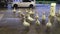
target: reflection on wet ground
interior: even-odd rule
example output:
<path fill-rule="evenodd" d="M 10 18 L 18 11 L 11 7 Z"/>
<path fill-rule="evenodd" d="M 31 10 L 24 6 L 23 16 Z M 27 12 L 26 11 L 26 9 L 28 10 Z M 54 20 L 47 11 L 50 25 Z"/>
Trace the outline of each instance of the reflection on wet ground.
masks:
<path fill-rule="evenodd" d="M 18 9 L 16 9 L 16 13 L 15 14 L 13 13 L 13 9 L 9 8 L 8 9 L 0 9 L 0 34 L 60 34 L 60 24 L 58 24 L 57 20 L 54 21 L 54 24 L 50 28 L 46 27 L 46 25 L 42 25 L 41 23 L 40 25 L 36 25 L 35 22 L 32 23 L 31 26 L 28 27 L 23 26 L 23 24 L 22 24 L 23 22 L 21 21 L 22 17 L 18 17 L 18 12 L 19 10 L 23 12 L 25 12 L 25 9 L 28 9 L 29 12 L 29 8 L 18 8 Z M 48 22 L 49 11 L 50 11 L 50 5 L 48 4 L 43 6 L 41 5 L 40 7 L 36 7 L 36 8 L 32 9 L 34 12 L 38 12 L 39 15 L 39 21 L 41 21 L 42 18 L 42 14 L 43 12 L 46 12 L 46 23 Z M 58 12 L 58 9 L 59 7 L 57 6 L 56 11 Z M 35 14 L 36 14 L 36 13 Z M 60 22 L 59 22 L 60 23 Z M 47 28 L 48 28 L 48 29 Z"/>

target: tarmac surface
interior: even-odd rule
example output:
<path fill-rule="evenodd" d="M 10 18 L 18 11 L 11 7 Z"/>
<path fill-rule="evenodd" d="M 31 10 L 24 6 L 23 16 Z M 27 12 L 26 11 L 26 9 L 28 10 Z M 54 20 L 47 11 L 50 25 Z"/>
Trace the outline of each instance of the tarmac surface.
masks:
<path fill-rule="evenodd" d="M 13 10 L 11 7 L 10 3 L 8 6 L 8 8 L 1 8 L 0 11 L 0 34 L 60 34 L 60 25 L 56 24 L 58 22 L 54 21 L 57 22 L 52 25 L 54 26 L 51 26 L 51 29 L 48 29 L 52 31 L 47 31 L 46 26 L 41 24 L 42 25 L 37 26 L 36 24 L 35 26 L 35 22 L 29 27 L 22 26 L 24 25 L 21 23 L 24 23 L 20 20 L 22 19 L 18 17 L 18 12 L 19 10 L 23 12 L 25 12 L 25 9 L 28 9 L 29 12 L 29 8 L 20 8 L 16 9 L 16 13 L 14 14 L 12 10 Z M 39 16 L 39 20 L 41 21 L 43 12 L 45 12 L 46 18 L 46 24 L 48 22 L 48 18 L 50 10 L 50 4 L 36 4 L 36 7 L 32 9 L 33 10 L 31 11 L 38 12 Z M 56 12 L 57 14 L 60 7 L 60 5 L 57 5 L 56 8 Z M 36 13 L 35 12 L 35 14 L 36 14 Z"/>

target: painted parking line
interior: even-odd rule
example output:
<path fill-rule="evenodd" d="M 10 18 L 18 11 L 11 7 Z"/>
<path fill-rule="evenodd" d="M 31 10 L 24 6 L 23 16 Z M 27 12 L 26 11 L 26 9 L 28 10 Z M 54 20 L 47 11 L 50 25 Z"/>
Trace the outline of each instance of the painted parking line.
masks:
<path fill-rule="evenodd" d="M 0 20 L 3 18 L 4 14 L 0 14 Z"/>

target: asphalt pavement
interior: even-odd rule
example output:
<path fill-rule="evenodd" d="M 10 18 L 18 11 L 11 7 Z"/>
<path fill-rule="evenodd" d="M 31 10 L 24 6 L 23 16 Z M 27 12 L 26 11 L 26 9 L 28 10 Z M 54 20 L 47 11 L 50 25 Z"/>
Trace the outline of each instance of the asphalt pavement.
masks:
<path fill-rule="evenodd" d="M 21 20 L 21 17 L 18 17 L 18 12 L 19 10 L 23 12 L 25 12 L 25 9 L 28 9 L 29 12 L 29 8 L 20 8 L 16 9 L 16 13 L 14 15 L 13 10 L 14 9 L 12 9 L 10 4 L 9 3 L 8 8 L 1 8 L 0 11 L 0 34 L 60 34 L 60 26 L 58 26 L 55 24 L 53 25 L 50 32 L 47 32 L 46 30 L 46 26 L 44 25 L 40 25 L 38 26 L 34 24 L 36 23 L 34 23 L 29 27 L 27 27 L 23 26 L 22 22 L 23 23 Z M 41 21 L 43 12 L 45 12 L 46 18 L 46 22 L 48 22 L 48 18 L 50 10 L 50 4 L 36 4 L 36 7 L 32 9 L 32 11 L 37 12 L 38 12 L 39 16 L 39 20 Z M 57 14 L 60 7 L 60 5 L 57 5 L 56 8 L 56 12 Z M 35 12 L 35 14 L 36 14 L 36 13 Z"/>

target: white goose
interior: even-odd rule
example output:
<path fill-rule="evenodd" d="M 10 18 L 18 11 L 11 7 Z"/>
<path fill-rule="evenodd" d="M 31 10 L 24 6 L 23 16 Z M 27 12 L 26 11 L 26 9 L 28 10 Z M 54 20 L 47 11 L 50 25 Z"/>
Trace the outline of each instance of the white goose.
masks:
<path fill-rule="evenodd" d="M 42 16 L 42 20 L 45 20 L 46 18 L 45 11 Z"/>
<path fill-rule="evenodd" d="M 26 21 L 24 16 L 24 20 L 23 25 L 25 26 L 29 26 L 31 25 L 27 22 Z"/>
<path fill-rule="evenodd" d="M 37 13 L 36 18 L 36 24 L 40 25 L 40 21 L 38 19 L 39 17 Z"/>
<path fill-rule="evenodd" d="M 13 10 L 13 13 L 17 12 L 16 11 L 15 7 Z"/>
<path fill-rule="evenodd" d="M 30 14 L 29 13 L 26 15 L 28 20 L 32 21 L 36 20 L 34 19 L 31 17 L 30 18 Z M 28 12 L 27 9 L 26 12 Z"/>
<path fill-rule="evenodd" d="M 40 22 L 37 18 L 36 23 L 38 25 L 40 25 Z"/>
<path fill-rule="evenodd" d="M 56 20 L 60 22 L 60 9 L 57 14 L 56 12 L 56 17 L 55 15 Z"/>
<path fill-rule="evenodd" d="M 60 11 L 59 9 L 59 13 L 57 17 L 56 17 L 59 22 L 60 22 Z"/>
<path fill-rule="evenodd" d="M 35 14 L 34 13 L 31 8 L 29 14 L 31 15 Z"/>
<path fill-rule="evenodd" d="M 57 19 L 60 23 L 60 17 L 57 17 Z"/>
<path fill-rule="evenodd" d="M 37 13 L 36 16 L 37 20 L 39 17 Z"/>
<path fill-rule="evenodd" d="M 31 17 L 30 16 L 28 13 L 27 19 L 31 21 L 32 21 L 36 20 Z"/>
<path fill-rule="evenodd" d="M 51 27 L 52 25 L 53 24 L 49 21 L 51 20 L 49 19 L 46 25 L 47 27 Z"/>
<path fill-rule="evenodd" d="M 18 16 L 21 16 L 21 11 L 19 9 L 18 13 Z"/>
<path fill-rule="evenodd" d="M 26 10 L 25 8 L 26 12 L 27 14 L 28 12 L 27 8 Z"/>
<path fill-rule="evenodd" d="M 59 11 L 59 16 L 60 14 L 60 9 Z"/>
<path fill-rule="evenodd" d="M 21 13 L 21 10 L 19 10 L 18 13 Z"/>

